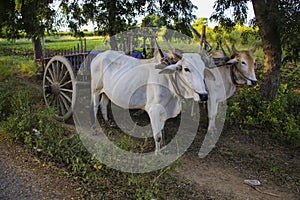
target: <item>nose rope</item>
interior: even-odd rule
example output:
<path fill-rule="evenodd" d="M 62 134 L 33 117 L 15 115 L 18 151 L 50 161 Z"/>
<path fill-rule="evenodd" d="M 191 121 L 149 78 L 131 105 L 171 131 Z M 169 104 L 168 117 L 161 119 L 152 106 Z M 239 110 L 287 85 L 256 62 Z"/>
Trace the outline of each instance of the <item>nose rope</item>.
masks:
<path fill-rule="evenodd" d="M 169 75 L 171 82 L 171 83 L 173 87 L 176 94 L 182 99 L 184 99 L 184 98 L 180 91 L 179 87 L 177 83 L 177 79 L 176 81 L 172 74 Z M 177 72 L 175 72 L 175 77 L 177 77 Z"/>

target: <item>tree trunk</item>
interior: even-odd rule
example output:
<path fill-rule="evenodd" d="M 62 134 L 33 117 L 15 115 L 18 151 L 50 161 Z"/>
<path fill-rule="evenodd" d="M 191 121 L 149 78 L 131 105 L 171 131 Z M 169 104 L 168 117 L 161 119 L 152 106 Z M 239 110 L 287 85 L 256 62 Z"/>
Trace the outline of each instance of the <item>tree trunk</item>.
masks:
<path fill-rule="evenodd" d="M 108 34 L 110 38 L 110 45 L 112 50 L 118 50 L 117 42 L 116 41 L 114 36 L 116 33 L 116 28 L 115 28 L 118 24 L 117 25 L 116 12 L 115 5 L 116 7 L 116 1 L 114 0 L 109 0 L 108 3 L 109 10 L 108 11 L 108 17 L 109 21 L 108 30 Z"/>
<path fill-rule="evenodd" d="M 31 39 L 32 41 L 34 53 L 34 57 L 35 61 L 36 59 L 40 59 L 42 56 L 42 48 L 41 41 L 39 37 L 32 37 Z"/>
<path fill-rule="evenodd" d="M 281 49 L 280 34 L 278 24 L 276 19 L 279 15 L 278 6 L 278 0 L 252 0 L 253 5 L 256 18 L 259 29 L 259 32 L 262 38 L 263 49 L 264 55 L 264 67 L 262 80 L 261 85 L 261 97 L 265 100 L 271 101 L 275 99 L 277 95 L 280 82 L 280 68 L 282 64 L 281 61 L 282 53 Z"/>

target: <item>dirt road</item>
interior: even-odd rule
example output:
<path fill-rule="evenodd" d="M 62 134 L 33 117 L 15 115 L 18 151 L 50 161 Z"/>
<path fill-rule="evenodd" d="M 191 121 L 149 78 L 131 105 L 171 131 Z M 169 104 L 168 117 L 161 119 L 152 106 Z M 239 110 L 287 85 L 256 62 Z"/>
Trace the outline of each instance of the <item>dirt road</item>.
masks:
<path fill-rule="evenodd" d="M 51 163 L 42 163 L 30 154 L 25 152 L 23 148 L 16 144 L 8 141 L 0 134 L 0 199 L 10 200 L 39 199 L 70 199 L 74 198 L 78 199 L 80 196 L 79 186 L 72 179 L 67 177 L 62 169 L 55 168 Z"/>
<path fill-rule="evenodd" d="M 300 193 L 299 179 L 300 173 L 300 155 L 299 150 L 292 150 L 277 143 L 269 137 L 260 137 L 261 140 L 256 140 L 255 133 L 254 136 L 242 134 L 236 129 L 232 128 L 229 130 L 224 130 L 216 147 L 206 158 L 202 159 L 198 158 L 198 153 L 202 140 L 199 134 L 187 153 L 181 158 L 182 162 L 182 167 L 178 168 L 175 175 L 188 180 L 202 188 L 204 187 L 222 195 L 230 196 L 234 199 L 245 200 L 243 199 L 255 200 L 259 199 L 266 200 L 272 200 L 277 199 L 288 200 L 299 199 Z M 243 182 L 247 179 L 255 179 L 260 181 L 263 185 L 253 188 Z"/>

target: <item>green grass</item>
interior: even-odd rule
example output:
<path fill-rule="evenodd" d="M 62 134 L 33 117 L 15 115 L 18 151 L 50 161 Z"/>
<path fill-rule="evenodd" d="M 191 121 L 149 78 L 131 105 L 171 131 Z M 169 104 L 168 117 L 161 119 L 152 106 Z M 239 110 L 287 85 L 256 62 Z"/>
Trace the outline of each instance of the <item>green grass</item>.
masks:
<path fill-rule="evenodd" d="M 80 44 L 80 39 L 70 36 L 64 36 L 54 35 L 52 36 L 46 36 L 44 41 L 43 48 L 48 49 L 58 50 L 59 49 L 68 49 L 72 48 L 77 47 L 77 44 Z M 9 41 L 4 39 L 0 39 L 0 47 L 7 47 L 19 49 L 23 49 L 32 50 L 32 45 L 31 40 L 23 38 L 24 39 L 13 40 L 15 41 Z M 93 36 L 91 37 L 86 37 L 86 40 L 87 50 L 91 50 L 95 48 L 95 47 L 103 44 L 105 40 L 105 37 L 99 36 Z"/>
<path fill-rule="evenodd" d="M 0 81 L 3 81 L 12 78 L 16 73 L 20 73 L 24 75 L 28 75 L 30 76 L 35 74 L 37 69 L 37 67 L 34 62 L 32 58 L 27 57 L 23 56 L 1 56 L 0 59 Z"/>

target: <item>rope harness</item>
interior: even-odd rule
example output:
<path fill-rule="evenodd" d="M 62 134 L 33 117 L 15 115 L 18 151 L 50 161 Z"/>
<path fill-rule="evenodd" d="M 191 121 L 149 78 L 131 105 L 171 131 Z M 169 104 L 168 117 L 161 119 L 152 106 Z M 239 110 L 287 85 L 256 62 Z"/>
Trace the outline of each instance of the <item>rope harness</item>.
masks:
<path fill-rule="evenodd" d="M 237 73 L 246 80 L 253 82 L 254 80 L 251 79 L 246 76 L 238 69 L 237 64 L 239 63 L 233 63 L 235 64 L 231 64 L 230 70 L 231 78 L 232 81 L 234 83 L 232 84 L 239 85 L 237 82 L 237 75 L 238 77 Z"/>

